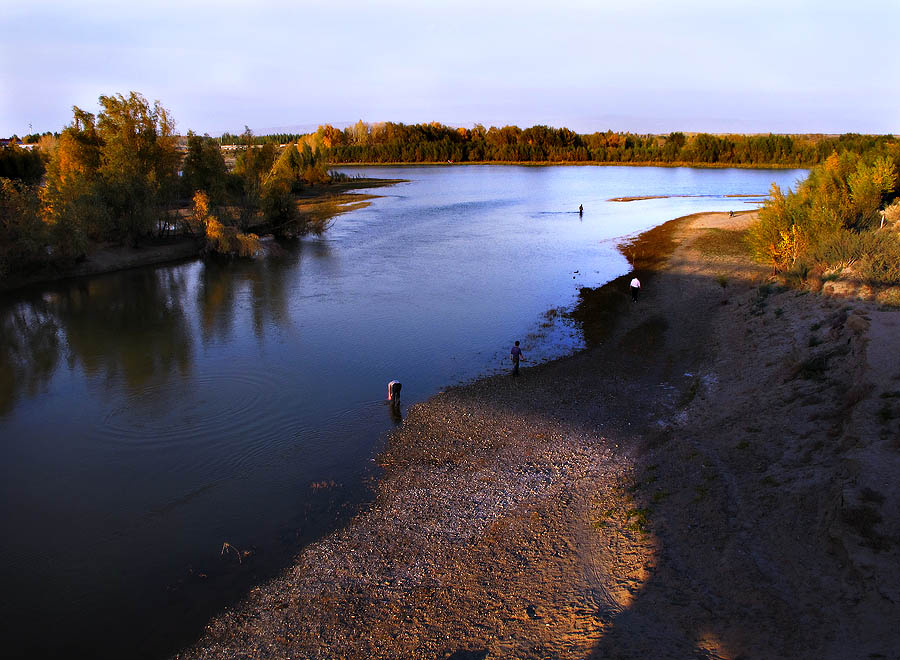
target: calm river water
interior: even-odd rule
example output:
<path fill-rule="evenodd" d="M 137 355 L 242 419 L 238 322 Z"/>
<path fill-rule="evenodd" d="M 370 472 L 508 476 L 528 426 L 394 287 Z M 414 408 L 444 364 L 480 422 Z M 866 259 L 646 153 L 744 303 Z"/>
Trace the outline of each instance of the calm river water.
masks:
<path fill-rule="evenodd" d="M 576 330 L 561 320 L 550 322 L 547 311 L 573 306 L 579 286 L 597 286 L 629 270 L 614 240 L 691 212 L 750 208 L 749 200 L 724 195 L 765 195 L 773 181 L 793 187 L 805 170 L 778 171 L 604 167 L 455 166 L 451 167 L 343 168 L 349 174 L 410 180 L 375 192 L 381 195 L 370 207 L 338 217 L 325 236 L 291 243 L 285 256 L 222 265 L 197 261 L 136 270 L 40 287 L 0 299 L 0 447 L 3 473 L 0 547 L 2 647 L 7 658 L 89 654 L 95 657 L 162 657 L 197 635 L 207 618 L 256 582 L 276 573 L 302 545 L 332 530 L 365 501 L 379 442 L 394 423 L 384 402 L 388 380 L 402 380 L 404 405 L 426 398 L 444 386 L 509 368 L 509 346 L 518 338 L 530 363 L 569 353 L 582 345 Z M 611 196 L 690 195 L 625 203 L 606 202 Z"/>

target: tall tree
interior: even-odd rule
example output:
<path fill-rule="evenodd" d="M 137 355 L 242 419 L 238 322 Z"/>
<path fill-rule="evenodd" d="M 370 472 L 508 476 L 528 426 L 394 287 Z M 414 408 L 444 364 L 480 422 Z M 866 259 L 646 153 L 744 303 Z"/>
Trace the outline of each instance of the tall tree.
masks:
<path fill-rule="evenodd" d="M 188 136 L 188 147 L 182 170 L 182 195 L 191 196 L 198 191 L 205 191 L 212 205 L 220 205 L 224 203 L 226 194 L 228 175 L 227 167 L 218 142 L 207 135 L 199 136 L 189 131 Z"/>
<path fill-rule="evenodd" d="M 179 158 L 176 148 L 175 125 L 168 112 L 157 100 L 152 107 L 143 96 L 132 91 L 127 98 L 120 94 L 112 96 L 101 96 L 99 100 L 103 110 L 98 116 L 97 129 L 103 143 L 99 173 L 104 184 L 103 193 L 110 211 L 116 233 L 136 238 L 150 232 L 159 218 L 162 210 L 174 198 Z"/>

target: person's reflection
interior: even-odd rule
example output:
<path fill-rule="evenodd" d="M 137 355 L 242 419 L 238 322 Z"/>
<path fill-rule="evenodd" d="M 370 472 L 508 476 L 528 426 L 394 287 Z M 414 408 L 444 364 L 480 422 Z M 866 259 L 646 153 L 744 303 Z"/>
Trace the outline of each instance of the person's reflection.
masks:
<path fill-rule="evenodd" d="M 399 404 L 395 405 L 392 404 L 388 406 L 391 420 L 395 425 L 400 425 L 403 421 L 401 410 Z"/>

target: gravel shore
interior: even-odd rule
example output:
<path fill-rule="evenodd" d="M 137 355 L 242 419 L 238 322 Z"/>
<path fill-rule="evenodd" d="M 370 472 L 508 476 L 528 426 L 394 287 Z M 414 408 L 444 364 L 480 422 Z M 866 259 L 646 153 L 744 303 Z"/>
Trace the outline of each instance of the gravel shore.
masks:
<path fill-rule="evenodd" d="M 373 505 L 344 529 L 306 548 L 280 578 L 253 590 L 243 602 L 211 621 L 201 639 L 177 658 L 799 658 L 900 657 L 900 513 L 900 363 L 896 359 L 898 314 L 869 303 L 781 289 L 719 232 L 740 232 L 752 217 L 702 213 L 669 224 L 674 252 L 642 274 L 643 298 L 632 304 L 618 280 L 603 295 L 615 298 L 616 318 L 592 336 L 595 346 L 575 356 L 448 390 L 412 408 L 378 459 L 384 470 Z"/>

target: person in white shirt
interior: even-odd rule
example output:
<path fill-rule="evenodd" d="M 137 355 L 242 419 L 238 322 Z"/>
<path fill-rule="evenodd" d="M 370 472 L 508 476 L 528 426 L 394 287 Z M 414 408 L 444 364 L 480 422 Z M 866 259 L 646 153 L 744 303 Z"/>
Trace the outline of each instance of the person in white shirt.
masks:
<path fill-rule="evenodd" d="M 641 284 L 638 278 L 634 277 L 631 281 L 630 286 L 631 297 L 633 302 L 637 302 L 639 292 L 641 288 Z"/>

